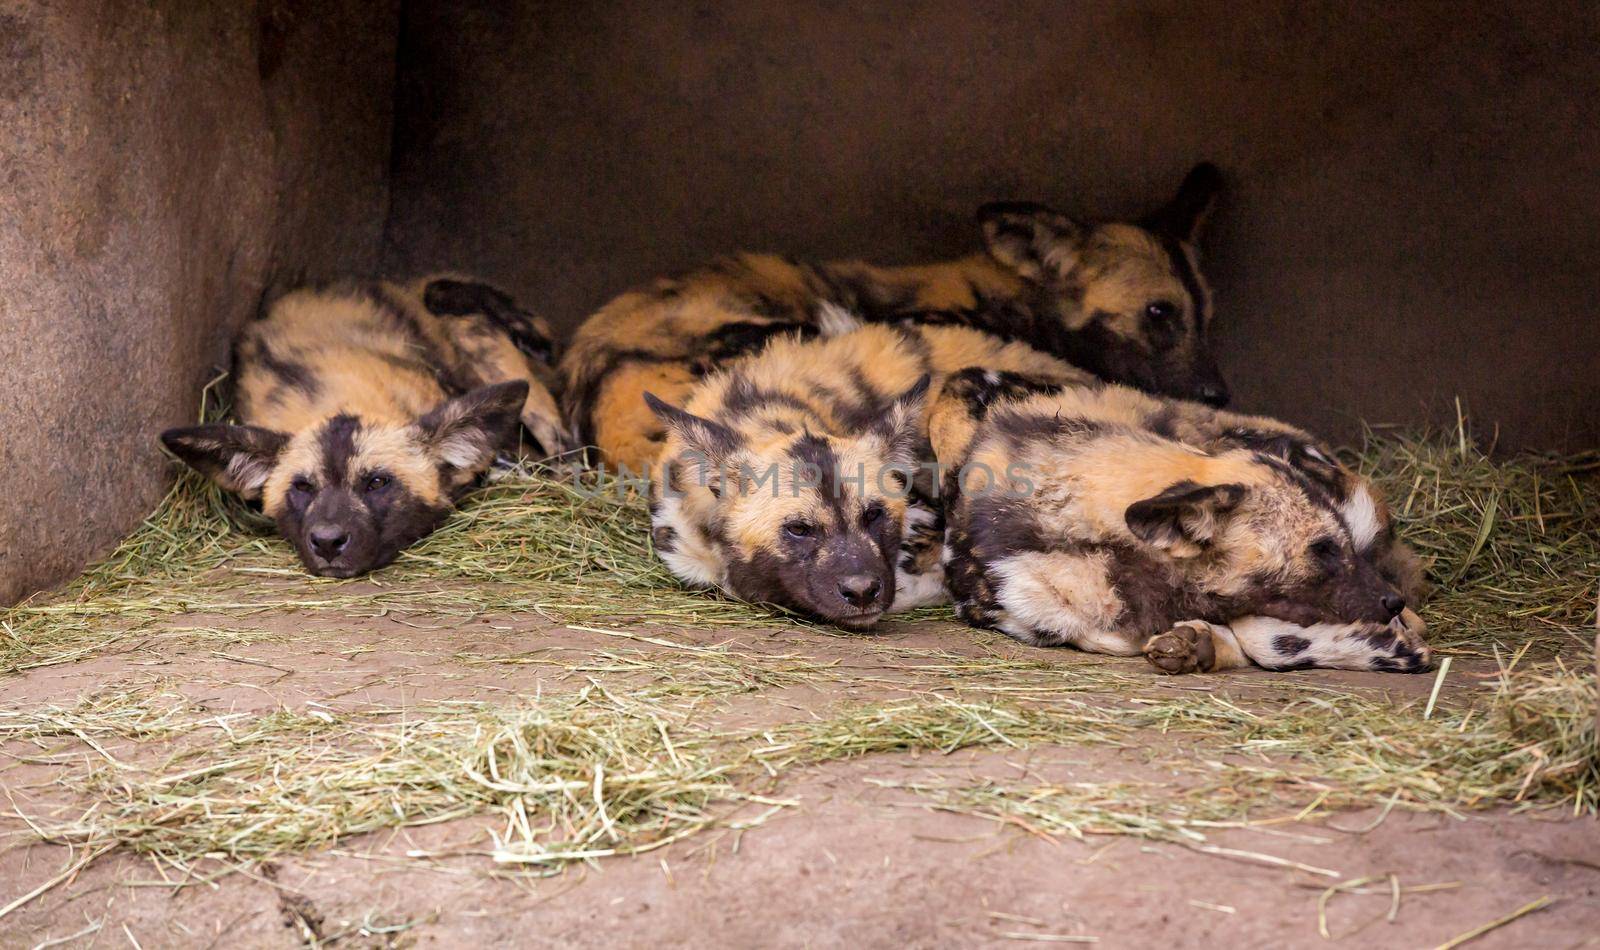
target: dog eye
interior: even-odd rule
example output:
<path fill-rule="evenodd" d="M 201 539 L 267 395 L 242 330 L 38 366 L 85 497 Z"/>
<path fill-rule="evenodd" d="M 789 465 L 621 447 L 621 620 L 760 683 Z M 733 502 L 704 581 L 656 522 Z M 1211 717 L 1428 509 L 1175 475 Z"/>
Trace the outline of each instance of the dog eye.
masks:
<path fill-rule="evenodd" d="M 1308 550 L 1312 558 L 1325 565 L 1335 565 L 1340 561 L 1341 548 L 1337 541 L 1330 539 L 1322 539 L 1311 544 Z"/>
<path fill-rule="evenodd" d="M 303 494 L 311 494 L 315 491 L 315 487 L 308 479 L 302 478 L 295 478 L 290 485 L 290 490 L 296 493 Z"/>
<path fill-rule="evenodd" d="M 879 521 L 885 514 L 885 510 L 883 504 L 875 503 L 866 508 L 861 515 L 861 523 L 863 527 L 870 527 Z"/>
<path fill-rule="evenodd" d="M 380 490 L 385 487 L 390 483 L 390 477 L 381 474 L 369 477 L 365 484 L 365 490 L 370 493 Z"/>
<path fill-rule="evenodd" d="M 1145 308 L 1145 314 L 1153 320 L 1169 320 L 1178 312 L 1175 304 L 1169 301 L 1162 300 L 1149 303 Z"/>
<path fill-rule="evenodd" d="M 802 539 L 810 537 L 814 532 L 814 528 L 810 523 L 802 521 L 788 521 L 783 526 L 783 530 L 785 534 L 793 538 Z"/>

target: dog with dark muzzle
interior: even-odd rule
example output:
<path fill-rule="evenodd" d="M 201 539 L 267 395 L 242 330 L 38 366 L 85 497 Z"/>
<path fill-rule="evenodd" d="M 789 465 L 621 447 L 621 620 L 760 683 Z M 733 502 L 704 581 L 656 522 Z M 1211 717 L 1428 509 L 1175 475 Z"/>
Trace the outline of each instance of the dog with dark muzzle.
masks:
<path fill-rule="evenodd" d="M 640 398 L 645 390 L 680 405 L 703 377 L 757 351 L 778 336 L 827 336 L 823 314 L 838 307 L 869 323 L 956 326 L 1023 343 L 1106 380 L 1127 384 L 1154 393 L 1225 405 L 1230 392 L 1211 352 L 1212 296 L 1201 271 L 1196 243 L 1223 182 L 1217 167 L 1205 162 L 1193 168 L 1169 202 L 1136 222 L 1090 221 L 1029 201 L 984 204 L 974 216 L 981 249 L 962 258 L 904 266 L 881 266 L 858 261 L 807 262 L 769 254 L 738 254 L 617 296 L 579 325 L 561 362 L 563 411 L 573 432 L 607 464 L 639 470 L 658 459 L 664 431 Z"/>
<path fill-rule="evenodd" d="M 950 379 L 930 414 L 931 445 L 945 470 L 946 575 L 962 619 L 1040 646 L 1071 645 L 1094 652 L 1145 656 L 1163 672 L 1209 671 L 1253 664 L 1276 670 L 1311 666 L 1416 672 L 1431 665 L 1421 620 L 1408 604 L 1421 594 L 1421 569 L 1414 554 L 1396 538 L 1387 510 L 1372 485 L 1344 467 L 1306 434 L 1274 420 L 1237 415 L 1110 385 L 1062 386 L 1011 375 L 971 369 Z"/>
<path fill-rule="evenodd" d="M 234 347 L 235 407 L 241 425 L 213 424 L 168 430 L 160 438 L 173 455 L 226 488 L 260 504 L 312 574 L 352 577 L 390 563 L 400 551 L 433 531 L 501 451 L 516 451 L 519 420 L 542 450 L 557 454 L 573 447 L 560 424 L 553 396 L 545 386 L 553 351 L 545 327 L 490 285 L 449 275 L 404 286 L 379 282 L 294 291 L 277 300 L 262 318 L 246 326 Z"/>
<path fill-rule="evenodd" d="M 938 560 L 943 538 L 942 512 L 930 499 L 929 452 L 921 408 L 953 369 L 973 365 L 1010 367 L 1061 382 L 1089 380 L 1088 375 L 1039 351 L 965 327 L 860 325 L 849 314 L 831 314 L 827 323 L 841 335 L 816 339 L 780 336 L 760 352 L 707 377 L 680 406 L 648 394 L 645 399 L 668 433 L 650 486 L 654 549 L 676 576 L 693 585 L 719 587 L 745 600 L 773 603 L 853 629 L 870 627 L 885 613 L 947 599 Z"/>

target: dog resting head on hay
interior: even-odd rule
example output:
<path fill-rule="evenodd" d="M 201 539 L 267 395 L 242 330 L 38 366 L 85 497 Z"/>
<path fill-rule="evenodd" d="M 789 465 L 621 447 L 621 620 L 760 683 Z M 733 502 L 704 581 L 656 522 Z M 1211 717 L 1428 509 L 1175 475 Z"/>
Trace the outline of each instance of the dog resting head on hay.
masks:
<path fill-rule="evenodd" d="M 652 485 L 651 509 L 655 550 L 676 576 L 691 584 L 719 587 L 743 599 L 777 604 L 849 628 L 868 628 L 885 613 L 947 599 L 938 559 L 943 537 L 942 513 L 929 502 L 933 483 L 922 411 L 927 393 L 936 390 L 950 368 L 976 364 L 1007 366 L 1061 381 L 1087 381 L 1087 374 L 1021 343 L 1008 343 L 968 327 L 866 325 L 841 312 L 827 314 L 828 338 L 779 337 L 759 353 L 707 377 L 680 408 L 649 394 L 646 399 L 669 433 Z"/>
<path fill-rule="evenodd" d="M 1094 652 L 1145 656 L 1164 672 L 1208 671 L 1256 664 L 1271 669 L 1322 667 L 1417 672 L 1431 664 L 1421 619 L 1407 605 L 1423 592 L 1417 558 L 1396 537 L 1387 511 L 1372 485 L 1339 464 L 1309 436 L 1281 423 L 1148 396 L 1120 386 L 1059 386 L 972 369 L 949 380 L 930 416 L 931 443 L 945 472 L 947 578 L 963 619 L 1037 645 L 1072 645 Z"/>
<path fill-rule="evenodd" d="M 404 287 L 386 283 L 297 290 L 278 299 L 263 317 L 246 326 L 235 345 L 236 409 L 240 425 L 212 424 L 166 431 L 161 440 L 177 457 L 229 490 L 258 501 L 313 574 L 348 578 L 387 564 L 403 549 L 433 531 L 500 451 L 516 449 L 519 418 L 547 453 L 572 449 L 545 381 L 553 353 L 547 328 L 494 287 L 457 277 L 435 277 Z"/>

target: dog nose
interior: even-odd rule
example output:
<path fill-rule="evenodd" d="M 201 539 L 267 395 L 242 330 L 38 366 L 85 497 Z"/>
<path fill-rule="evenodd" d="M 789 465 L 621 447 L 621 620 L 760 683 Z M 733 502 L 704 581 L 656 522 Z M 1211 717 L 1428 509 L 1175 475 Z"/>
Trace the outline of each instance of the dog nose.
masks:
<path fill-rule="evenodd" d="M 847 603 L 857 607 L 867 607 L 874 604 L 881 590 L 881 584 L 875 577 L 868 575 L 852 575 L 841 580 L 838 585 L 838 591 Z"/>
<path fill-rule="evenodd" d="M 1208 383 L 1201 386 L 1198 391 L 1199 401 L 1214 407 L 1222 407 L 1228 404 L 1231 398 L 1231 394 L 1225 385 L 1218 383 Z"/>
<path fill-rule="evenodd" d="M 1406 602 L 1404 598 L 1395 594 L 1389 594 L 1381 597 L 1381 604 L 1384 610 L 1388 612 L 1391 618 L 1398 616 L 1403 612 L 1406 606 Z"/>
<path fill-rule="evenodd" d="M 326 560 L 331 560 L 339 555 L 349 543 L 349 533 L 337 525 L 323 525 L 313 526 L 309 532 L 311 545 L 316 554 Z"/>

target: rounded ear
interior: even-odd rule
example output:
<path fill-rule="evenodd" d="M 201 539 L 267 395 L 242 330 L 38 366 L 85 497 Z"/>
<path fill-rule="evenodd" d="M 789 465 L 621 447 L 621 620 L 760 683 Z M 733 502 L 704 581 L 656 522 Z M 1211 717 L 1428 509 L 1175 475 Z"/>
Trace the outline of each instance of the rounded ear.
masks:
<path fill-rule="evenodd" d="M 447 481 L 461 486 L 489 467 L 500 450 L 512 442 L 529 389 L 527 381 L 515 380 L 481 387 L 446 401 L 422 417 L 415 425 L 436 461 L 448 469 Z"/>
<path fill-rule="evenodd" d="M 1175 197 L 1140 223 L 1149 230 L 1168 235 L 1187 243 L 1192 243 L 1203 225 L 1223 187 L 1223 177 L 1217 166 L 1209 162 L 1203 162 L 1193 167 L 1183 181 Z"/>
<path fill-rule="evenodd" d="M 1014 270 L 1025 279 L 1039 280 L 1051 265 L 1064 271 L 1070 270 L 1085 232 L 1082 226 L 1067 216 L 1040 204 L 1028 202 L 996 202 L 983 205 L 977 214 L 987 251 L 996 261 Z"/>
<path fill-rule="evenodd" d="M 200 426 L 165 430 L 160 437 L 166 448 L 180 460 L 226 489 L 249 499 L 259 499 L 263 485 L 276 465 L 280 453 L 289 440 L 288 434 L 260 427 L 244 425 L 209 424 Z"/>
<path fill-rule="evenodd" d="M 1236 508 L 1247 492 L 1246 486 L 1234 483 L 1205 486 L 1185 481 L 1176 483 L 1155 496 L 1133 503 L 1125 510 L 1125 522 L 1134 536 L 1178 558 L 1197 556 L 1214 538 L 1230 513 Z"/>
<path fill-rule="evenodd" d="M 644 399 L 651 410 L 668 428 L 677 434 L 691 450 L 699 454 L 713 466 L 719 466 L 740 447 L 741 441 L 737 433 L 721 423 L 695 415 L 666 402 L 650 392 L 644 392 Z"/>

